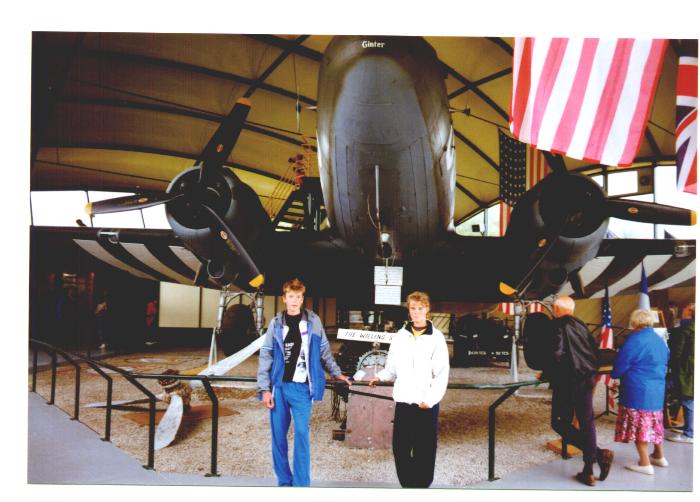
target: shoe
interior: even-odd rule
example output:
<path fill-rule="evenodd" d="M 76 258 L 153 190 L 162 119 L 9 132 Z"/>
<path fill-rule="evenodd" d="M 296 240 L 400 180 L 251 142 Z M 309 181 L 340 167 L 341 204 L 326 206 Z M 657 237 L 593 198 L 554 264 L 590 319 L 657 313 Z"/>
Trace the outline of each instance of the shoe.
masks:
<path fill-rule="evenodd" d="M 595 486 L 596 482 L 595 478 L 593 474 L 585 474 L 582 472 L 578 472 L 575 477 L 578 481 L 589 486 Z"/>
<path fill-rule="evenodd" d="M 608 477 L 614 457 L 614 452 L 608 449 L 602 449 L 598 463 L 600 467 L 600 474 L 598 480 L 603 481 Z"/>
<path fill-rule="evenodd" d="M 650 461 L 653 465 L 661 467 L 668 467 L 669 463 L 665 457 L 663 457 L 659 459 L 652 457 L 650 457 Z"/>
<path fill-rule="evenodd" d="M 625 468 L 632 471 L 640 473 L 649 475 L 653 475 L 654 473 L 654 469 L 652 465 L 645 466 L 641 466 L 637 464 L 633 464 L 631 465 L 626 465 Z"/>
<path fill-rule="evenodd" d="M 104 350 L 108 347 L 107 346 L 105 343 L 101 343 L 103 344 L 100 344 L 98 348 L 102 350 Z"/>
<path fill-rule="evenodd" d="M 666 438 L 667 440 L 675 442 L 688 443 L 692 444 L 693 442 L 693 438 L 689 437 L 684 434 L 678 434 L 676 435 L 670 435 Z"/>

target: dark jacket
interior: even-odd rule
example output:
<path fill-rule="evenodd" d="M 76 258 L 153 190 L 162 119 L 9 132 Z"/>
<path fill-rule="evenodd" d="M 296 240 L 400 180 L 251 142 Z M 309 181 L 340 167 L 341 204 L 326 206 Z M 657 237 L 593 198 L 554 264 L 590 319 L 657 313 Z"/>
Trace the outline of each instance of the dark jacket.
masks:
<path fill-rule="evenodd" d="M 611 374 L 612 378 L 619 378 L 621 382 L 619 402 L 626 407 L 638 410 L 653 411 L 663 410 L 667 364 L 669 356 L 669 351 L 663 339 L 651 328 L 643 328 L 628 335 L 615 360 Z"/>
<path fill-rule="evenodd" d="M 598 369 L 598 348 L 592 335 L 584 323 L 573 316 L 566 315 L 552 320 L 552 335 L 551 356 L 544 369 L 544 377 L 555 385 L 560 384 L 574 383 L 597 373 Z"/>
<path fill-rule="evenodd" d="M 694 385 L 694 320 L 682 320 L 680 326 L 670 330 L 669 337 L 669 346 L 671 354 L 670 363 L 671 370 L 680 395 L 683 399 L 693 399 L 694 393 L 693 389 Z"/>

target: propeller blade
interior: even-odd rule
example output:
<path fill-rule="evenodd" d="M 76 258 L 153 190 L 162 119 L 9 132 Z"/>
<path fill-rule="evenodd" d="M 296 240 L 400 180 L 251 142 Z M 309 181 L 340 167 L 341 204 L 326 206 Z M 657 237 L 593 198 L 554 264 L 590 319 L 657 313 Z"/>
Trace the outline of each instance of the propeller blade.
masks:
<path fill-rule="evenodd" d="M 200 176 L 199 180 L 201 184 L 212 169 L 218 169 L 226 160 L 235 146 L 251 106 L 251 101 L 247 98 L 240 98 L 236 103 L 227 117 L 221 123 L 219 127 L 212 137 L 200 156 L 201 159 Z"/>
<path fill-rule="evenodd" d="M 694 225 L 696 222 L 696 212 L 691 210 L 665 205 L 640 201 L 621 199 L 607 199 L 606 204 L 607 214 L 611 217 L 632 221 L 660 224 L 681 225 Z"/>
<path fill-rule="evenodd" d="M 217 224 L 220 237 L 226 242 L 230 249 L 240 256 L 246 268 L 246 276 L 248 279 L 248 284 L 252 287 L 258 289 L 264 282 L 264 277 L 260 272 L 255 264 L 245 249 L 240 242 L 235 236 L 226 223 L 213 209 L 204 204 L 200 205 L 209 212 L 214 218 Z"/>
<path fill-rule="evenodd" d="M 538 242 L 534 255 L 530 259 L 530 265 L 526 273 L 519 277 L 514 277 L 500 281 L 499 288 L 502 294 L 509 296 L 521 296 L 524 291 L 528 286 L 533 274 L 552 249 L 557 239 L 557 235 L 550 234 Z"/>
<path fill-rule="evenodd" d="M 585 297 L 585 290 L 582 279 L 580 273 L 580 269 L 578 269 L 570 272 L 568 276 L 569 281 L 576 295 L 580 298 Z"/>
<path fill-rule="evenodd" d="M 201 287 L 206 283 L 208 279 L 207 268 L 207 262 L 202 262 L 199 267 L 196 273 L 193 285 Z"/>
<path fill-rule="evenodd" d="M 146 195 L 138 194 L 88 203 L 85 208 L 85 212 L 90 215 L 105 214 L 146 208 L 169 202 L 183 195 L 181 194 L 172 195 L 165 193 L 160 194 Z"/>

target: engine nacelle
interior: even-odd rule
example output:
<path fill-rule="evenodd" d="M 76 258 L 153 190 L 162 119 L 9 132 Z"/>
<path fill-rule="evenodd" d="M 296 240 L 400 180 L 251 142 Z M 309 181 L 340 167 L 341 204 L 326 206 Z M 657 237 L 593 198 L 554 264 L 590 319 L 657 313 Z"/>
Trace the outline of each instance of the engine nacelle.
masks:
<path fill-rule="evenodd" d="M 238 273 L 241 269 L 239 258 L 217 231 L 213 231 L 210 227 L 213 216 L 200 205 L 205 204 L 217 212 L 251 256 L 258 258 L 263 244 L 261 238 L 272 224 L 259 199 L 251 187 L 244 183 L 231 171 L 224 170 L 211 174 L 205 187 L 198 183 L 200 172 L 199 166 L 182 171 L 169 185 L 167 192 L 175 194 L 181 193 L 185 195 L 166 204 L 166 216 L 173 230 L 186 246 L 202 259 L 208 261 L 207 271 L 210 276 L 222 285 L 233 283 L 246 289 L 245 281 L 238 281 Z"/>
<path fill-rule="evenodd" d="M 550 240 L 555 239 L 551 249 L 532 276 L 528 284 L 526 297 L 547 295 L 558 291 L 567 281 L 570 273 L 577 270 L 596 255 L 599 247 L 606 234 L 609 219 L 604 213 L 605 193 L 593 180 L 581 175 L 553 173 L 522 196 L 512 213 L 510 222 L 505 237 L 508 241 L 508 259 L 504 260 L 506 277 L 522 277 L 532 267 L 541 248 L 551 244 Z"/>

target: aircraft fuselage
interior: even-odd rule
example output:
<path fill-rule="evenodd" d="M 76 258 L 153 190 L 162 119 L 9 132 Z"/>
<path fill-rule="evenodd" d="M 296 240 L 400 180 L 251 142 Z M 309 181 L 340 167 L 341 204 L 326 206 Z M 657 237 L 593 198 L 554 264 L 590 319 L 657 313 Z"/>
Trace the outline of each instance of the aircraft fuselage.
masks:
<path fill-rule="evenodd" d="M 421 38 L 396 37 L 349 36 L 334 38 L 325 52 L 319 77 L 317 133 L 321 182 L 330 225 L 347 244 L 360 250 L 369 258 L 377 257 L 380 232 L 387 234 L 395 259 L 400 260 L 428 249 L 435 240 L 453 228 L 455 169 L 452 125 L 441 67 L 433 48 Z"/>

